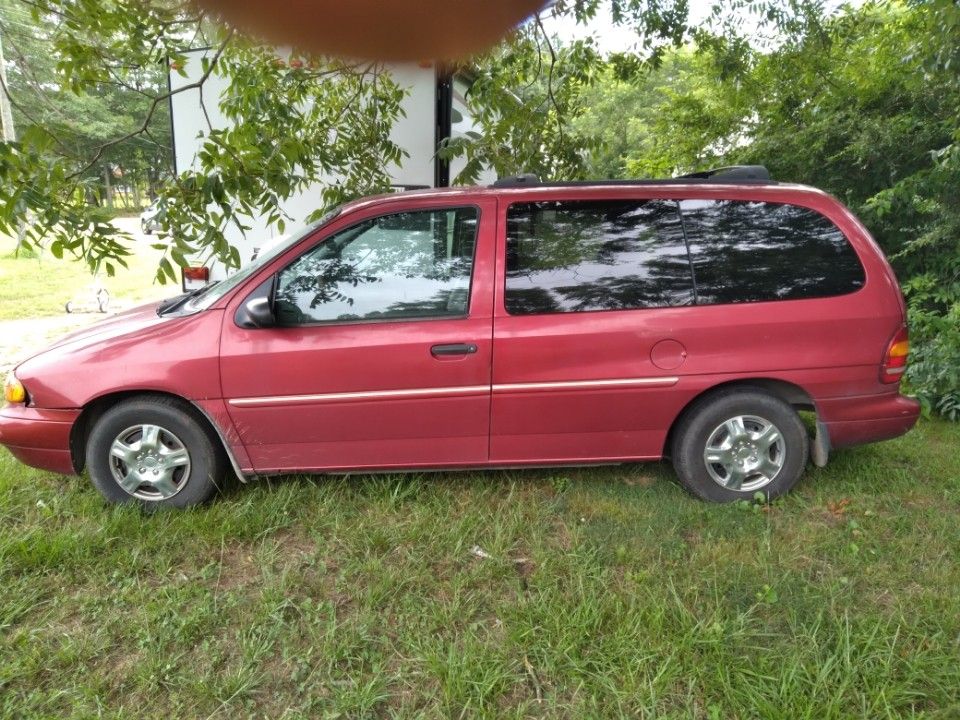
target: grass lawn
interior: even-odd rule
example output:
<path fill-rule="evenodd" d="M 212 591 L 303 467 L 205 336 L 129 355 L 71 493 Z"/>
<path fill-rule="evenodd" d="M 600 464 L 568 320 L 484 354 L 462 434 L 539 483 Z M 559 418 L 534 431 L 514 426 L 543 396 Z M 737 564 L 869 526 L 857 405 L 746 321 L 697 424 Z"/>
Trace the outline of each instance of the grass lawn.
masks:
<path fill-rule="evenodd" d="M 811 469 L 793 495 L 770 506 L 712 506 L 693 500 L 672 481 L 666 464 L 593 469 L 409 476 L 287 478 L 238 489 L 204 509 L 154 514 L 105 506 L 87 482 L 29 470 L 0 451 L 0 714 L 6 717 L 427 717 L 514 717 L 811 718 L 960 718 L 960 426 L 925 420 L 911 435 L 895 441 L 837 453 L 826 470 Z"/>
<path fill-rule="evenodd" d="M 14 257 L 16 241 L 0 234 L 0 321 L 63 315 L 65 303 L 75 297 L 86 300 L 93 295 L 86 289 L 94 282 L 86 263 L 65 259 L 59 261 L 47 252 L 39 257 Z M 134 245 L 135 254 L 128 259 L 129 271 L 118 266 L 116 277 L 110 278 L 103 274 L 102 281 L 110 293 L 113 305 L 129 306 L 143 301 L 178 294 L 179 285 L 159 286 L 153 282 L 161 253 L 148 247 L 151 240 L 147 242 L 139 242 Z M 124 227 L 133 227 L 137 220 L 127 220 Z"/>

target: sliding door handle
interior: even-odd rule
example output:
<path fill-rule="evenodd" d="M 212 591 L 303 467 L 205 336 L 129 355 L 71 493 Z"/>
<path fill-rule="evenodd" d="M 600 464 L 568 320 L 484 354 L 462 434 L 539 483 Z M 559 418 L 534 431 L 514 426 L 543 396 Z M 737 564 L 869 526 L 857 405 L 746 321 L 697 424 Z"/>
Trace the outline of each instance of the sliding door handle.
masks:
<path fill-rule="evenodd" d="M 460 343 L 456 344 L 442 344 L 431 346 L 431 354 L 435 357 L 442 357 L 475 354 L 478 350 L 477 345 L 473 344 Z"/>

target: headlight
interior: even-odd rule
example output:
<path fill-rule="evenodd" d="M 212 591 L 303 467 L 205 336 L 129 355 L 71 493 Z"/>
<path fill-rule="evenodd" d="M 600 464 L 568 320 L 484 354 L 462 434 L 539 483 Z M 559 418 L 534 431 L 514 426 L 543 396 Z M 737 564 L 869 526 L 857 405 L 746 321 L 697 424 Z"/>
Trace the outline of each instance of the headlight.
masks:
<path fill-rule="evenodd" d="M 22 383 L 16 377 L 12 371 L 7 376 L 4 385 L 4 397 L 7 402 L 16 404 L 26 402 L 27 396 L 26 391 Z"/>

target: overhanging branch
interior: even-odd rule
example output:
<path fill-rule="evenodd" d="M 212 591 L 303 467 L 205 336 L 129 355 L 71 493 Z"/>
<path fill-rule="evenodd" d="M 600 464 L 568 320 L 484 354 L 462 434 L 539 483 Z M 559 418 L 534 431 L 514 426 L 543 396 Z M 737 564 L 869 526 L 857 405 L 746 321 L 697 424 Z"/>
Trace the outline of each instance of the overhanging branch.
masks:
<path fill-rule="evenodd" d="M 106 142 L 98 146 L 91 160 L 79 170 L 66 178 L 70 180 L 83 175 L 91 169 L 100 159 L 105 151 L 110 148 L 146 132 L 157 108 L 160 104 L 175 95 L 193 89 L 202 89 L 202 87 L 213 71 L 223 53 L 233 37 L 234 32 L 231 30 L 213 56 L 207 68 L 198 80 L 170 91 L 154 97 L 142 124 L 136 129 L 124 135 Z"/>

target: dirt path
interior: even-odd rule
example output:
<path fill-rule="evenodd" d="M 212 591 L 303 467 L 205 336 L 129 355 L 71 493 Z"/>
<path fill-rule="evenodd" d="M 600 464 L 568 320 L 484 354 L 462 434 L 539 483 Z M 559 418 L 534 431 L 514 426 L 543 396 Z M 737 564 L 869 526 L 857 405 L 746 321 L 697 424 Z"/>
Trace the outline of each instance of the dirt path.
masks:
<path fill-rule="evenodd" d="M 111 298 L 109 313 L 82 311 L 68 314 L 64 311 L 61 315 L 0 321 L 0 381 L 12 367 L 61 336 L 128 308 L 137 303 L 120 298 Z M 155 242 L 154 238 L 143 236 L 139 230 L 139 220 L 135 218 L 117 218 L 114 222 L 117 226 L 131 234 L 135 238 L 134 251 L 141 250 L 145 252 L 150 242 Z M 176 294 L 177 288 L 170 289 L 168 294 Z M 90 309 L 93 310 L 93 298 L 90 297 Z"/>
<path fill-rule="evenodd" d="M 106 316 L 97 312 L 49 317 L 0 321 L 0 375 L 4 376 L 14 365 L 50 343 L 58 337 L 102 318 Z"/>

